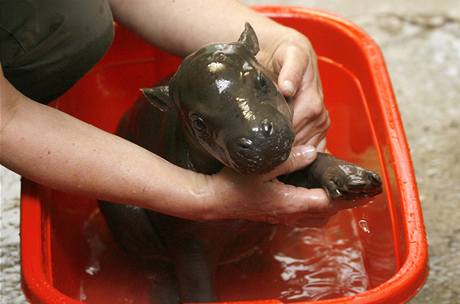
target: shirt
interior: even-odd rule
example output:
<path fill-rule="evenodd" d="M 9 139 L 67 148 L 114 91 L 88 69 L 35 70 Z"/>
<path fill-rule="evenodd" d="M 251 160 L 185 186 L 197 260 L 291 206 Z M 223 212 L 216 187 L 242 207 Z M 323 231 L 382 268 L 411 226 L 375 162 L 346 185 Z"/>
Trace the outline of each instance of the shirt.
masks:
<path fill-rule="evenodd" d="M 105 53 L 110 46 L 114 35 L 112 15 L 107 0 L 0 0 L 0 60 L 5 76 L 17 89 L 30 98 L 43 103 L 47 103 L 63 94 L 94 65 Z"/>

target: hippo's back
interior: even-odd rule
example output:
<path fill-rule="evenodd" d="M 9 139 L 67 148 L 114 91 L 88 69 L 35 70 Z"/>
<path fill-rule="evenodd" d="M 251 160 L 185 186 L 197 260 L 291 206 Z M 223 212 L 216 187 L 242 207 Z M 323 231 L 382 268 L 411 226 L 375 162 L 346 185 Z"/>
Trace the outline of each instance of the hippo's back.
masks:
<path fill-rule="evenodd" d="M 178 124 L 177 119 L 177 112 L 173 109 L 166 112 L 161 111 L 151 105 L 144 96 L 140 96 L 133 106 L 124 114 L 117 128 L 117 135 L 122 137 L 168 160 L 168 154 L 172 153 L 166 148 L 174 146 L 175 135 L 177 131 Z"/>

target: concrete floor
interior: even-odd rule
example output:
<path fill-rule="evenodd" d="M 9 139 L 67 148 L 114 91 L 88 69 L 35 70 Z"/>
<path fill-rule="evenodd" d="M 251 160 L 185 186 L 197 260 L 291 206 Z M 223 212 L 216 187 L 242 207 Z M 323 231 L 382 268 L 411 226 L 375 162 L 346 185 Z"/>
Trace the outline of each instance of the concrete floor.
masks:
<path fill-rule="evenodd" d="M 372 1 L 356 0 L 340 1 L 325 0 L 321 1 L 243 1 L 252 4 L 277 4 L 316 7 L 328 10 L 351 20 L 366 30 L 382 48 L 392 80 L 410 146 L 422 203 L 428 237 L 430 254 L 430 275 L 424 287 L 410 303 L 460 303 L 460 212 L 457 207 L 460 202 L 460 109 L 459 105 L 460 97 L 460 2 L 456 0 L 404 1 L 391 0 L 383 1 Z M 1 232 L 0 279 L 1 303 L 24 303 L 25 301 L 19 288 L 19 276 L 18 255 L 19 177 L 4 168 L 0 168 L 1 178 Z"/>

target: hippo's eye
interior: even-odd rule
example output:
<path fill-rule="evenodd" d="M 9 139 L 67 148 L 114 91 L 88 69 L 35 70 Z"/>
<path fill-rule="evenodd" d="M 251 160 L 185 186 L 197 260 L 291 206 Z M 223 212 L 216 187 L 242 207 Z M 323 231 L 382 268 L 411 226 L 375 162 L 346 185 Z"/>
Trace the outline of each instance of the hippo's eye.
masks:
<path fill-rule="evenodd" d="M 263 91 L 267 90 L 268 86 L 268 81 L 265 76 L 261 73 L 258 73 L 256 77 L 256 80 L 258 88 Z"/>
<path fill-rule="evenodd" d="M 213 60 L 219 62 L 225 62 L 227 58 L 226 54 L 222 53 L 224 52 L 218 51 L 213 54 Z"/>
<path fill-rule="evenodd" d="M 194 113 L 190 115 L 192 127 L 195 131 L 197 131 L 202 134 L 205 133 L 207 133 L 207 127 L 202 117 L 201 117 L 197 114 Z"/>

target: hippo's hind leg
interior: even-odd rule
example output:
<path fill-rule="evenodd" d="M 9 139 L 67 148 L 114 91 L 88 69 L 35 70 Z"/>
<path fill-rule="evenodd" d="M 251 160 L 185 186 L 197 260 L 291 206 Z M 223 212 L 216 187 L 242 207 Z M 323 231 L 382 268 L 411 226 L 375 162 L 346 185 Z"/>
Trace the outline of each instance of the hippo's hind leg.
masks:
<path fill-rule="evenodd" d="M 151 223 L 147 215 L 146 210 L 135 206 L 111 203 L 103 201 L 99 201 L 99 207 L 115 239 L 123 248 L 129 256 L 143 263 L 147 263 L 156 257 L 161 256 L 165 254 L 163 244 Z"/>
<path fill-rule="evenodd" d="M 382 186 L 380 178 L 377 173 L 363 168 L 357 165 L 338 159 L 327 153 L 318 153 L 317 159 L 306 168 L 280 178 L 284 182 L 289 184 L 311 188 L 324 188 L 332 199 L 346 199 L 348 200 L 374 196 L 382 192 Z"/>

